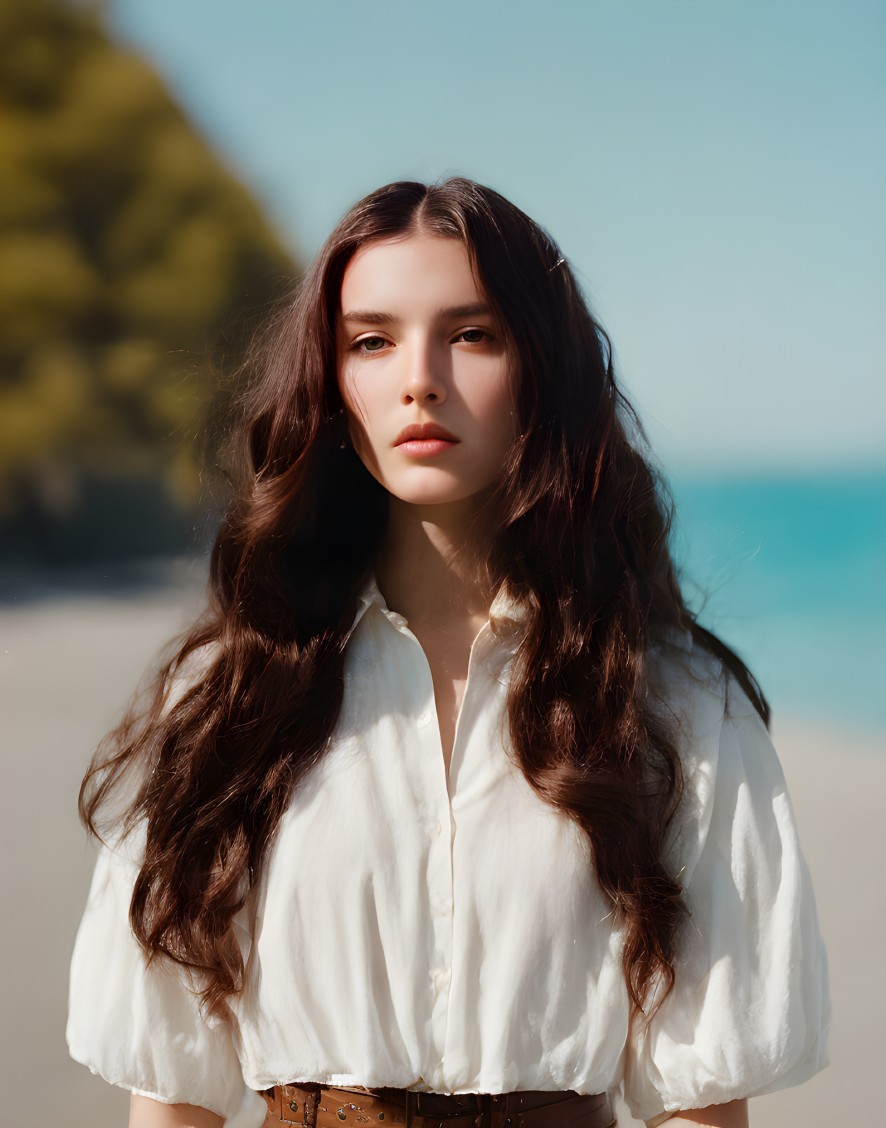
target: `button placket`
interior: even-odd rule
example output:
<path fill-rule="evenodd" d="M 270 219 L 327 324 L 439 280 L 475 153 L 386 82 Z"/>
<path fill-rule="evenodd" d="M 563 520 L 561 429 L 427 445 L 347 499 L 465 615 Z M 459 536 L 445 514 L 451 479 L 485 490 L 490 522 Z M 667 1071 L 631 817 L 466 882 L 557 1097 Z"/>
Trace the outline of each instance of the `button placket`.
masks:
<path fill-rule="evenodd" d="M 429 1052 L 433 1059 L 441 1062 L 446 1033 L 451 965 L 453 897 L 451 835 L 453 824 L 450 795 L 438 725 L 432 675 L 424 649 L 405 623 L 399 630 L 417 649 L 417 663 L 422 672 L 423 690 L 418 693 L 414 716 L 414 735 L 417 756 L 410 759 L 410 768 L 417 773 L 420 784 L 417 793 L 422 796 L 420 814 L 425 827 L 428 923 L 431 937 L 428 985 L 430 997 Z"/>
<path fill-rule="evenodd" d="M 497 643 L 488 623 L 478 633 L 471 648 L 466 683 L 460 711 L 456 722 L 447 792 L 445 834 L 441 834 L 441 841 L 446 847 L 447 898 L 445 916 L 441 914 L 439 924 L 445 927 L 445 937 L 441 935 L 441 947 L 445 948 L 445 960 L 441 960 L 432 974 L 432 986 L 434 994 L 433 1026 L 438 1060 L 436 1082 L 440 1091 L 447 1091 L 450 1082 L 447 1076 L 446 1049 L 450 1024 L 450 1009 L 452 994 L 453 968 L 452 964 L 456 906 L 455 900 L 454 841 L 459 776 L 468 758 L 470 735 L 475 725 L 478 709 L 477 694 L 483 692 L 484 680 L 487 675 L 486 664 L 490 648 Z M 439 752 L 442 759 L 442 747 Z"/>
<path fill-rule="evenodd" d="M 450 825 L 448 793 L 438 801 L 446 804 L 446 812 L 436 812 L 429 839 L 428 866 L 428 905 L 432 938 L 432 961 L 430 969 L 430 988 L 432 993 L 431 1032 L 434 1056 L 441 1060 L 446 1032 L 451 971 L 453 903 L 451 844 L 450 834 L 443 834 L 443 818 Z M 433 833 L 435 827 L 440 827 L 440 833 Z"/>
<path fill-rule="evenodd" d="M 453 783 L 464 753 L 463 746 L 472 725 L 478 679 L 482 681 L 489 645 L 495 641 L 488 623 L 481 629 L 472 644 L 463 700 L 456 722 L 449 776 L 445 765 L 437 717 L 432 675 L 425 651 L 404 620 L 395 623 L 398 632 L 410 639 L 421 656 L 426 690 L 418 695 L 417 712 L 413 714 L 418 755 L 411 763 L 422 781 L 421 792 L 425 798 L 424 816 L 426 820 L 428 904 L 432 942 L 429 987 L 431 998 L 430 1031 L 430 1050 L 438 1064 L 439 1084 L 444 1084 L 444 1057 L 448 1026 L 452 979 L 452 950 L 454 927 L 453 835 L 455 831 Z"/>

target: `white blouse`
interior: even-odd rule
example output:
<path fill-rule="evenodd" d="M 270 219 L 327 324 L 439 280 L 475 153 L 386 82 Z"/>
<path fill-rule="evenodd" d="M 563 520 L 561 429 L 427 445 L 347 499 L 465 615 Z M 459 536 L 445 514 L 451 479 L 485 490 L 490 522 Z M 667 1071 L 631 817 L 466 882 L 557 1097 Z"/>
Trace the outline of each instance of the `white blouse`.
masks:
<path fill-rule="evenodd" d="M 691 916 L 683 934 L 675 987 L 648 1025 L 631 1030 L 621 963 L 622 934 L 593 875 L 587 839 L 572 821 L 538 798 L 510 757 L 505 705 L 510 668 L 519 640 L 518 610 L 501 594 L 474 641 L 448 776 L 444 765 L 430 668 L 418 640 L 370 582 L 346 654 L 343 707 L 328 753 L 293 795 L 253 897 L 236 922 L 247 968 L 243 992 L 233 1000 L 234 1022 L 204 1021 L 182 971 L 159 960 L 146 970 L 126 916 L 142 845 L 136 837 L 101 851 L 73 954 L 67 1039 L 71 1055 L 113 1083 L 165 1102 L 185 1102 L 261 1121 L 265 1106 L 249 1090 L 304 1079 L 341 1086 L 393 1086 L 448 1093 L 565 1089 L 591 1094 L 621 1087 L 633 1116 L 654 1124 L 671 1111 L 748 1097 L 800 1083 L 826 1065 L 827 969 L 812 891 L 781 769 L 764 726 L 743 693 L 712 658 L 685 640 L 653 653 L 657 694 L 678 719 L 687 790 L 668 859 L 683 884 Z"/>

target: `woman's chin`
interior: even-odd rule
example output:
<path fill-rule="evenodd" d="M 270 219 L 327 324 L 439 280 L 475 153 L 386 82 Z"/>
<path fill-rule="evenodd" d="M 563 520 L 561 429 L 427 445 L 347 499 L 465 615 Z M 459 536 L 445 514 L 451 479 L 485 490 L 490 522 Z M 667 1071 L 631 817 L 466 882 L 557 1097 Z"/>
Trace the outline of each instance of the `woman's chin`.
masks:
<path fill-rule="evenodd" d="M 459 515 L 468 516 L 476 506 L 479 495 L 475 491 L 443 490 L 424 490 L 420 491 L 408 490 L 397 492 L 388 489 L 392 506 L 418 513 L 424 511 L 440 516 L 446 514 L 453 517 Z"/>

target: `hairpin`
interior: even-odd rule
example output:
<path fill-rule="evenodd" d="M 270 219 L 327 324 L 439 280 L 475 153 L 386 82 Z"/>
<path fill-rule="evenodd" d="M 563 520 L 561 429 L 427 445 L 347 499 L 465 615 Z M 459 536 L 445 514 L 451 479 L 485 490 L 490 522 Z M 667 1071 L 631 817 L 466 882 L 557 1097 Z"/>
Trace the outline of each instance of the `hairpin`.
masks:
<path fill-rule="evenodd" d="M 549 274 L 565 263 L 565 258 L 561 256 L 557 260 L 549 270 Z"/>

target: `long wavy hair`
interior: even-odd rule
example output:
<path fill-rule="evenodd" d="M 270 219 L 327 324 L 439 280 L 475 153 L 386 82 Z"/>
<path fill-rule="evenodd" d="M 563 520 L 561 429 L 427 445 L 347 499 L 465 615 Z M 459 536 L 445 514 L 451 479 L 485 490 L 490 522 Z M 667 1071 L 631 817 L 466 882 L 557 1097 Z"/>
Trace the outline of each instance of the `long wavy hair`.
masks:
<path fill-rule="evenodd" d="M 117 787 L 137 769 L 119 825 L 124 835 L 143 825 L 146 846 L 131 900 L 130 923 L 149 960 L 162 954 L 198 972 L 205 1008 L 221 1015 L 243 982 L 244 965 L 232 922 L 254 887 L 290 796 L 325 752 L 341 709 L 344 655 L 357 604 L 385 531 L 388 497 L 346 441 L 347 421 L 337 382 L 336 334 L 342 276 L 355 251 L 371 242 L 421 232 L 461 240 L 507 340 L 513 371 L 518 433 L 501 474 L 475 515 L 485 546 L 476 562 L 489 592 L 504 584 L 526 607 L 524 629 L 509 687 L 508 714 L 513 755 L 538 795 L 578 823 L 589 840 L 596 877 L 624 931 L 623 971 L 634 1013 L 641 1013 L 655 985 L 658 1000 L 673 986 L 680 921 L 685 912 L 680 883 L 664 864 L 667 830 L 680 801 L 682 781 L 675 735 L 650 699 L 648 650 L 663 631 L 686 631 L 730 668 L 768 723 L 768 707 L 755 681 L 733 652 L 697 623 L 684 603 L 669 548 L 671 502 L 647 455 L 641 427 L 615 380 L 609 340 L 588 309 L 568 264 L 546 232 L 498 193 L 456 177 L 432 186 L 403 181 L 383 187 L 356 204 L 337 226 L 287 306 L 275 317 L 251 359 L 251 383 L 240 404 L 236 441 L 238 475 L 211 556 L 208 608 L 159 672 L 147 704 L 136 705 L 97 750 L 80 789 L 80 816 L 95 835 Z"/>

